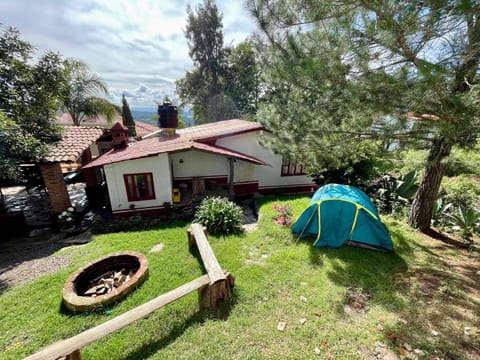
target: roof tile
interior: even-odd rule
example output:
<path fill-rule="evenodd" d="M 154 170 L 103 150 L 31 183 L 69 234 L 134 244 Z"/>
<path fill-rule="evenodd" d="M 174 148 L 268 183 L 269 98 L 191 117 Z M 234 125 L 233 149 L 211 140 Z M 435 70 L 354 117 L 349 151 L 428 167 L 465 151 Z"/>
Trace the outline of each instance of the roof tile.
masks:
<path fill-rule="evenodd" d="M 230 136 L 251 131 L 263 129 L 261 124 L 254 122 L 234 119 L 177 130 L 175 135 L 167 137 L 150 137 L 140 141 L 134 142 L 130 142 L 126 148 L 118 149 L 113 149 L 83 167 L 86 168 L 106 165 L 113 163 L 152 156 L 162 153 L 167 153 L 183 151 L 194 149 L 226 156 L 231 156 L 246 161 L 258 164 L 269 165 L 264 162 L 254 157 L 232 150 L 203 143 L 201 142 L 225 136 Z"/>
<path fill-rule="evenodd" d="M 74 162 L 78 160 L 86 149 L 100 137 L 103 133 L 104 129 L 100 127 L 74 126 L 65 126 L 63 129 L 62 139 L 56 143 L 52 145 L 48 152 L 41 161 L 49 163 L 58 162 Z"/>

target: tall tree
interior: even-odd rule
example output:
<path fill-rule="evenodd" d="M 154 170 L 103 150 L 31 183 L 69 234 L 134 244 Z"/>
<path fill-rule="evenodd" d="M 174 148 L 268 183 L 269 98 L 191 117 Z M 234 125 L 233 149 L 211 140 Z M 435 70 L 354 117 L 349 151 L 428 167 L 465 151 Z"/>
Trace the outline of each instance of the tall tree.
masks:
<path fill-rule="evenodd" d="M 0 159 L 1 165 L 0 178 L 4 179 L 17 180 L 20 175 L 17 171 L 18 163 L 35 161 L 46 148 L 46 144 L 56 141 L 60 138 L 60 129 L 52 119 L 60 105 L 59 96 L 63 81 L 64 69 L 60 55 L 49 52 L 41 56 L 36 62 L 33 58 L 33 47 L 27 42 L 21 39 L 18 30 L 11 28 L 4 29 L 0 28 Z"/>
<path fill-rule="evenodd" d="M 241 117 L 253 118 L 256 113 L 260 96 L 260 75 L 256 57 L 255 51 L 250 42 L 251 41 L 245 41 L 232 48 L 227 50 L 226 62 L 227 66 L 226 72 L 225 91 L 236 106 Z"/>
<path fill-rule="evenodd" d="M 442 160 L 449 156 L 452 145 L 465 143 L 466 136 L 479 131 L 478 73 L 480 58 L 480 5 L 475 1 L 465 0 L 419 1 L 362 0 L 309 2 L 301 0 L 272 1 L 250 0 L 249 6 L 262 31 L 261 42 L 269 60 L 261 63 L 269 65 L 269 75 L 274 84 L 272 95 L 273 103 L 264 110 L 270 124 L 283 128 L 277 135 L 279 148 L 283 142 L 282 133 L 287 138 L 303 142 L 304 126 L 316 130 L 318 114 L 325 110 L 320 139 L 329 141 L 336 149 L 348 147 L 355 135 L 361 139 L 378 135 L 380 131 L 372 132 L 371 120 L 389 125 L 394 122 L 403 126 L 402 131 L 387 131 L 386 134 L 413 140 L 430 149 L 421 184 L 414 199 L 409 216 L 410 225 L 425 230 L 429 229 L 433 204 L 438 192 L 444 169 Z M 300 150 L 317 152 L 317 141 L 313 141 L 313 147 L 303 143 Z M 303 106 L 296 112 L 279 113 L 296 104 Z M 281 100 L 290 103 L 288 108 L 276 106 Z"/>
<path fill-rule="evenodd" d="M 128 131 L 128 136 L 132 137 L 136 137 L 136 132 L 135 123 L 129 107 L 129 105 L 126 99 L 124 93 L 122 96 L 122 119 L 123 125 L 127 126 L 129 130 Z"/>
<path fill-rule="evenodd" d="M 214 0 L 204 0 L 203 3 L 199 4 L 194 11 L 190 5 L 187 8 L 187 25 L 185 30 L 185 34 L 189 47 L 189 55 L 193 62 L 193 70 L 186 73 L 185 77 L 176 82 L 177 91 L 183 103 L 189 103 L 193 105 L 194 118 L 197 123 L 203 123 L 209 121 L 207 117 L 207 109 L 210 99 L 220 94 L 223 88 L 223 79 L 225 64 L 225 51 L 223 45 L 223 31 L 222 17 L 216 5 Z"/>
<path fill-rule="evenodd" d="M 63 86 L 61 96 L 63 108 L 71 115 L 74 125 L 80 125 L 84 119 L 101 115 L 105 116 L 107 121 L 111 121 L 118 113 L 116 107 L 103 97 L 109 93 L 106 85 L 98 75 L 90 72 L 87 65 L 76 59 L 69 59 L 65 61 L 65 72 L 66 80 Z"/>

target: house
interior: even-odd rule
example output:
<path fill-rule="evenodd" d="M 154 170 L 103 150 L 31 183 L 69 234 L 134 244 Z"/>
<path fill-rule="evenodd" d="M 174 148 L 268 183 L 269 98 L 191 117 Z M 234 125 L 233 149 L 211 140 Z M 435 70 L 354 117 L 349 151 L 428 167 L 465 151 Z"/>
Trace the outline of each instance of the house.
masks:
<path fill-rule="evenodd" d="M 236 195 L 259 193 L 264 194 L 304 192 L 314 191 L 318 186 L 304 173 L 301 165 L 282 160 L 282 156 L 274 154 L 260 145 L 258 140 L 263 136 L 271 136 L 260 124 L 255 122 L 233 119 L 176 130 L 176 132 L 161 130 L 146 136 L 140 141 L 128 141 L 125 127 L 118 123 L 111 130 L 113 145 L 112 149 L 81 168 L 85 170 L 102 166 L 107 185 L 112 212 L 115 217 L 130 216 L 134 208 L 137 214 L 151 215 L 163 212 L 166 206 L 174 203 L 173 192 L 180 193 L 182 201 L 211 190 L 225 190 Z"/>
<path fill-rule="evenodd" d="M 40 161 L 39 166 L 48 194 L 52 209 L 52 214 L 57 215 L 72 205 L 71 203 L 64 178 L 64 174 L 76 170 L 90 161 L 98 154 L 96 141 L 103 136 L 105 129 L 100 127 L 92 127 L 66 126 L 63 128 L 62 139 L 51 146 L 48 152 Z M 84 176 L 86 183 L 86 191 L 88 196 L 91 192 L 91 198 L 95 197 L 96 190 L 99 178 L 98 172 L 93 169 L 84 171 Z"/>

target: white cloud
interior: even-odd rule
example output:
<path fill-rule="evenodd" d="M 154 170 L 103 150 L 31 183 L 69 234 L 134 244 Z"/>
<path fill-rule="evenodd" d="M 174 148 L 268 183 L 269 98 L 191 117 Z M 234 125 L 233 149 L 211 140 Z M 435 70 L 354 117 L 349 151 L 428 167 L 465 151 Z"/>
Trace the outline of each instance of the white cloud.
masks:
<path fill-rule="evenodd" d="M 184 76 L 185 71 L 191 68 L 192 64 L 188 56 L 188 46 L 183 33 L 186 23 L 186 8 L 189 2 L 194 9 L 200 1 L 171 0 L 167 1 L 149 0 L 83 0 L 69 1 L 47 0 L 38 1 L 24 0 L 0 1 L 0 22 L 5 26 L 16 26 L 21 33 L 22 38 L 30 42 L 41 52 L 49 50 L 60 52 L 66 57 L 74 57 L 83 61 L 106 81 L 111 91 L 110 99 L 119 103 L 123 91 L 133 95 L 129 99 L 132 105 L 151 105 L 154 100 L 161 101 L 165 95 L 174 96 L 174 81 Z M 249 17 L 242 1 L 217 0 L 217 5 L 223 14 L 225 44 L 238 44 L 254 31 L 254 23 Z M 144 92 L 137 91 L 144 86 Z"/>

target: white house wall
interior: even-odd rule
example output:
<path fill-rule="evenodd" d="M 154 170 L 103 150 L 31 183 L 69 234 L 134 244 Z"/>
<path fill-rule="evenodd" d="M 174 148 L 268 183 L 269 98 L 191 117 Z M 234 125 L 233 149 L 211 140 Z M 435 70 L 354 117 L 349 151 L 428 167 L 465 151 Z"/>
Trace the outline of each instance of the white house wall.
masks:
<path fill-rule="evenodd" d="M 112 208 L 112 212 L 117 213 L 126 210 L 130 210 L 130 205 L 134 204 L 136 209 L 149 208 L 153 209 L 160 207 L 166 202 L 172 203 L 172 190 L 171 177 L 168 154 L 160 154 L 156 156 L 110 164 L 104 166 L 104 172 L 108 186 L 108 190 Z M 136 174 L 138 173 L 152 173 L 155 195 L 155 199 L 130 202 L 128 200 L 127 193 L 124 181 L 124 174 Z"/>
<path fill-rule="evenodd" d="M 289 187 L 310 185 L 314 186 L 312 179 L 304 175 L 290 176 L 281 176 L 282 156 L 274 154 L 269 150 L 264 148 L 257 143 L 260 136 L 271 136 L 264 132 L 260 135 L 260 131 L 256 131 L 228 137 L 221 138 L 217 140 L 216 145 L 234 150 L 257 158 L 271 165 L 272 166 L 257 165 L 238 160 L 235 162 L 234 175 L 234 182 L 245 182 L 255 180 L 259 180 L 259 188 Z"/>
<path fill-rule="evenodd" d="M 187 178 L 199 176 L 203 177 L 208 176 L 228 176 L 229 172 L 229 166 L 228 161 L 224 156 L 193 150 L 192 151 L 188 151 L 171 154 L 173 173 L 173 178 Z"/>

